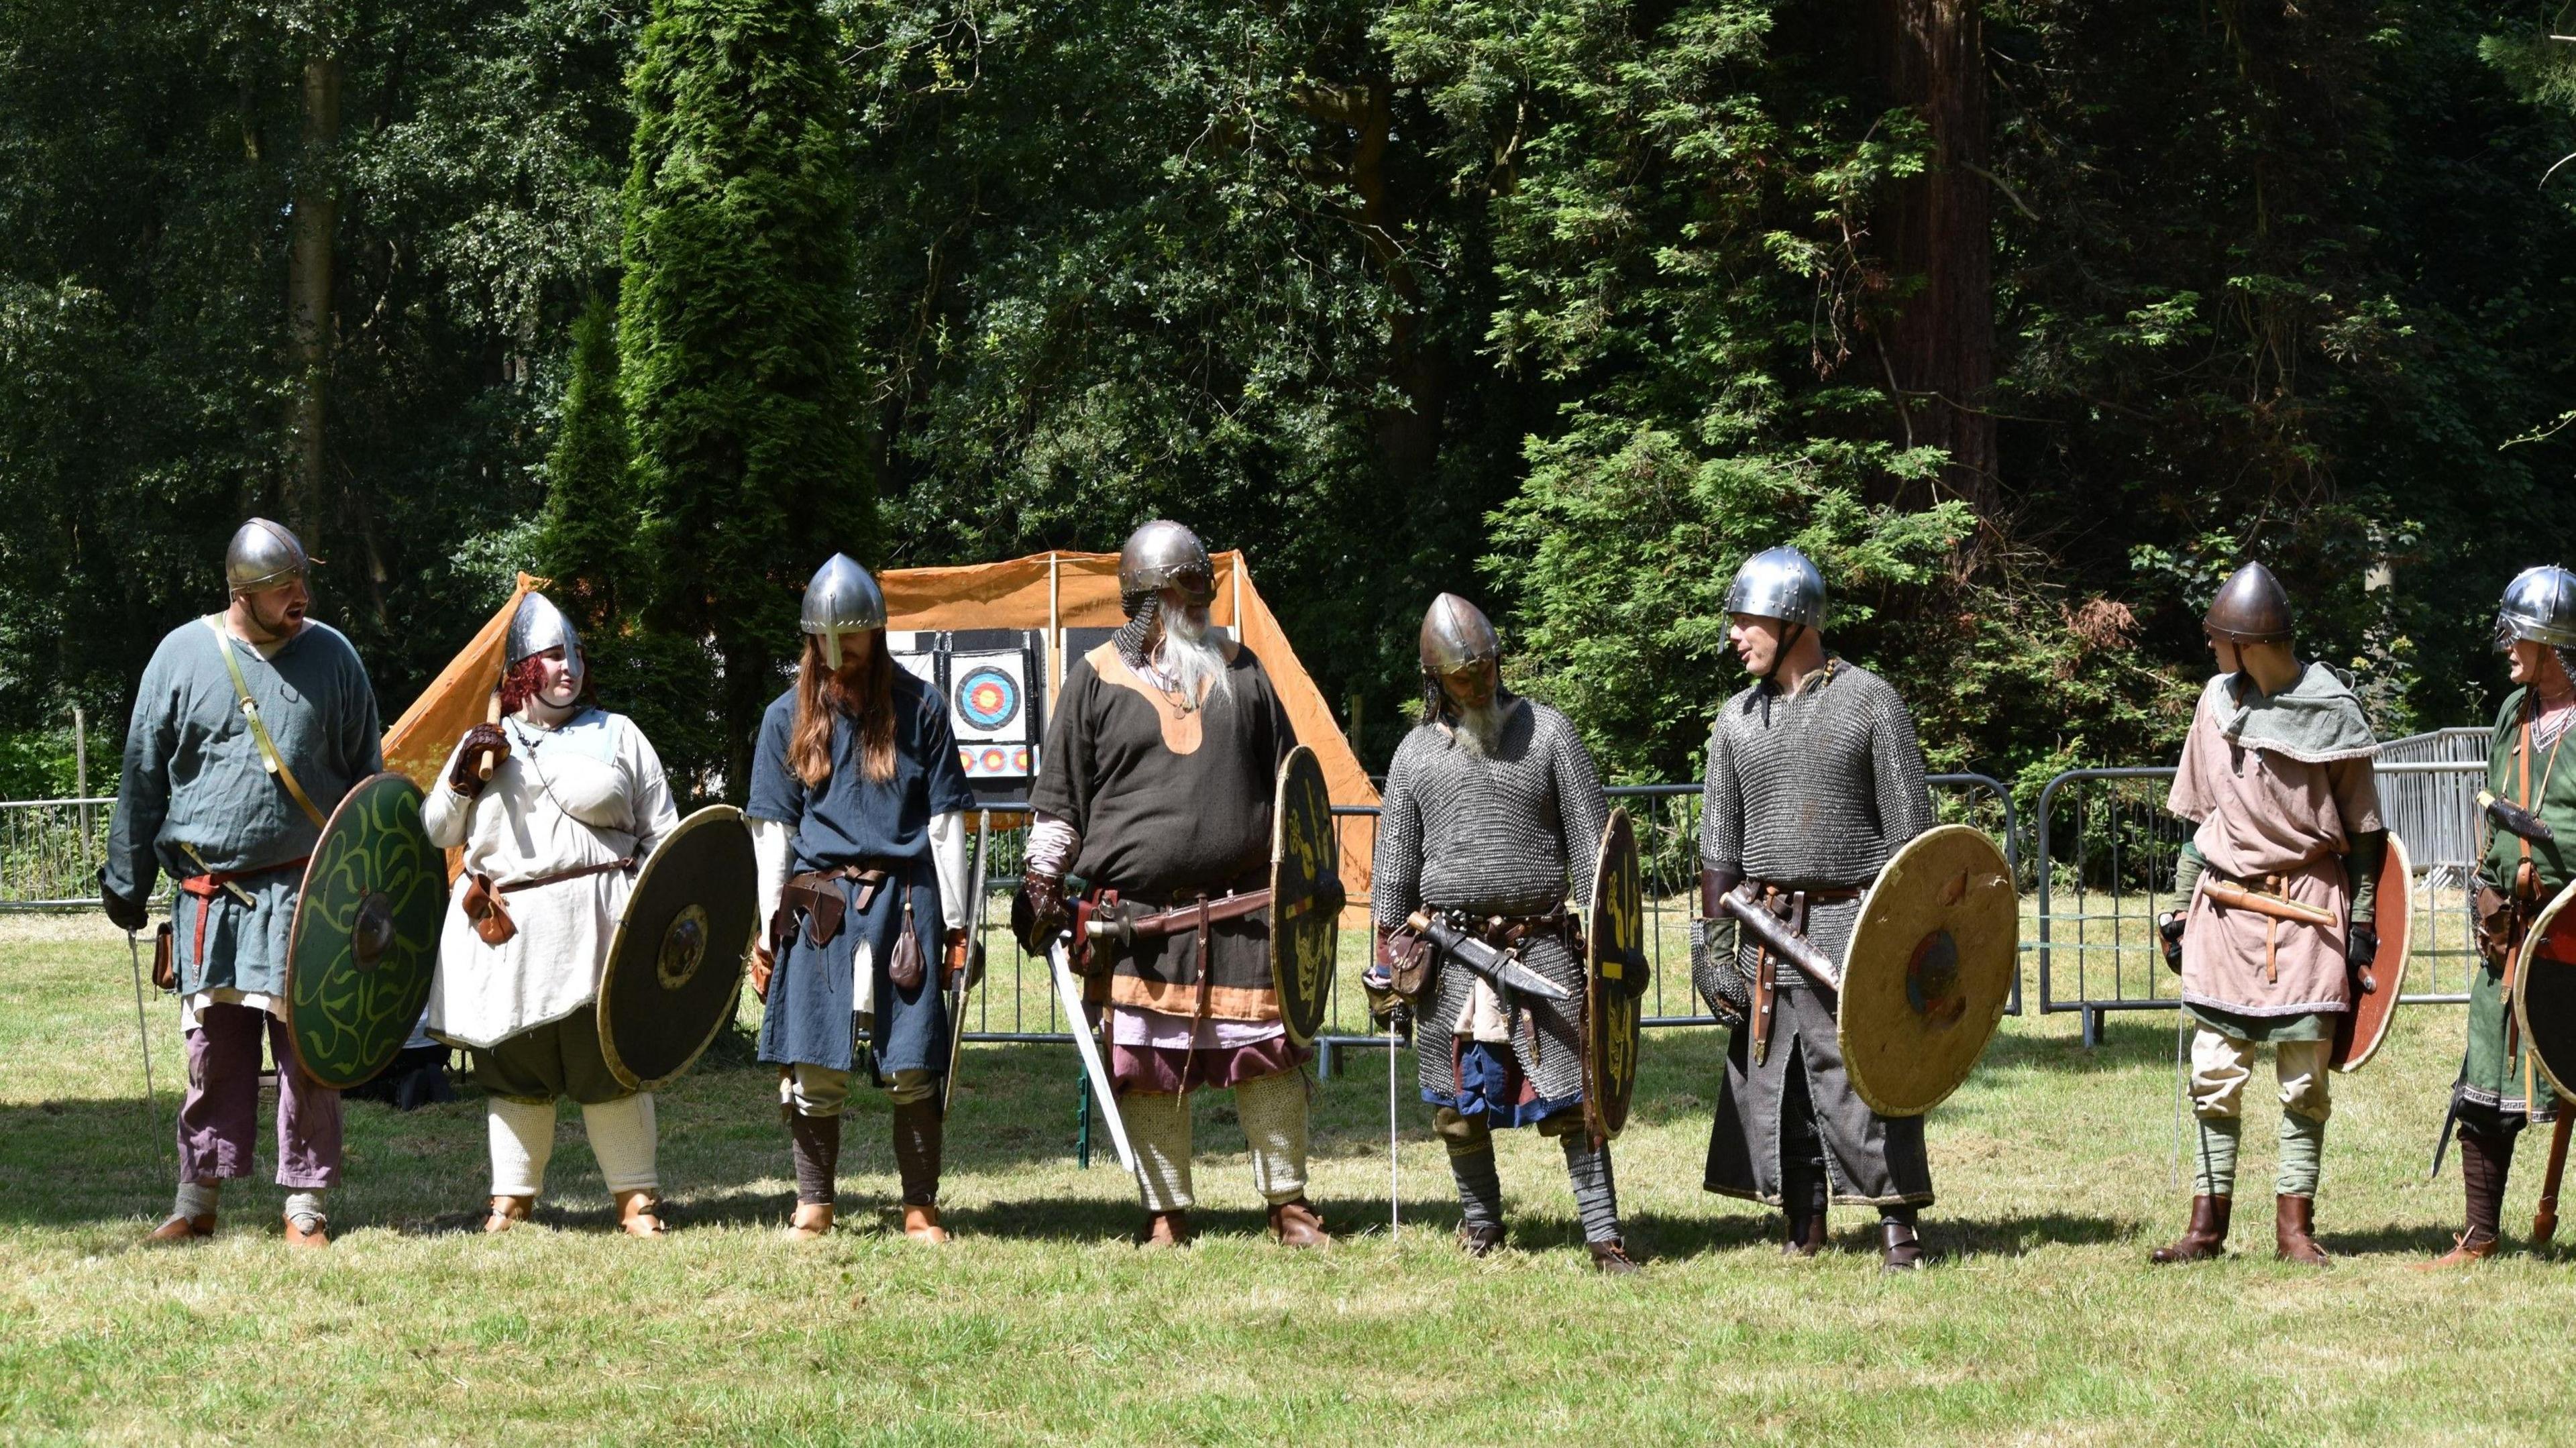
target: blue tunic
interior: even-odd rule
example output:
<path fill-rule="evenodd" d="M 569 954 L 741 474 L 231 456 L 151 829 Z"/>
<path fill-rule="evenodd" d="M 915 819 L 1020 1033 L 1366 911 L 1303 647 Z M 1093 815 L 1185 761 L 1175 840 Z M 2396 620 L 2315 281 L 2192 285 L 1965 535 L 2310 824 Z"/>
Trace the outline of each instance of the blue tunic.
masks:
<path fill-rule="evenodd" d="M 325 817 L 355 784 L 383 769 L 378 706 L 363 664 L 345 635 L 310 619 L 271 659 L 197 618 L 169 632 L 157 647 L 136 691 L 104 871 L 105 886 L 126 899 L 144 899 L 163 870 L 175 879 L 283 865 L 310 855 L 320 832 L 264 763 L 220 650 L 231 648 L 262 720 L 290 771 Z M 301 867 L 248 875 L 236 883 L 255 902 L 247 909 L 226 893 L 204 901 L 182 893 L 173 912 L 182 993 L 225 988 L 282 996 L 287 943 L 302 876 Z M 201 955 L 194 947 L 202 914 L 205 944 Z"/>
<path fill-rule="evenodd" d="M 872 1057 L 876 1071 L 946 1070 L 948 1025 L 938 966 L 943 918 L 928 829 L 933 815 L 970 810 L 974 804 L 943 702 L 913 676 L 898 669 L 892 682 L 897 766 L 892 780 L 881 784 L 865 778 L 858 729 L 847 717 L 834 720 L 831 773 L 821 786 L 809 788 L 787 763 L 796 705 L 793 687 L 771 703 L 761 727 L 746 813 L 753 818 L 781 822 L 793 830 L 791 868 L 798 873 L 858 863 L 894 871 L 905 889 L 880 888 L 863 916 L 856 910 L 857 886 L 835 881 L 851 906 L 840 933 L 825 947 L 814 947 L 801 926 L 777 959 L 761 1029 L 760 1060 L 848 1069 L 853 1066 L 853 958 L 859 940 L 869 941 L 874 963 Z M 888 974 L 908 892 L 926 969 L 911 992 L 897 992 Z"/>

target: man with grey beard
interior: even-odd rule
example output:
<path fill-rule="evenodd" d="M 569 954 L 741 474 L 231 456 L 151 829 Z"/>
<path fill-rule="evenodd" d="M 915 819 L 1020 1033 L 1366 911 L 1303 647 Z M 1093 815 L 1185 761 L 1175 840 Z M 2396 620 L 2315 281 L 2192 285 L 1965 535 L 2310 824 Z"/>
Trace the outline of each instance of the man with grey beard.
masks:
<path fill-rule="evenodd" d="M 1424 687 L 1421 719 L 1395 753 L 1383 795 L 1371 893 L 1379 954 L 1363 984 L 1401 994 L 1420 1012 L 1424 1030 L 1417 1042 L 1420 1090 L 1448 1152 L 1462 1207 L 1461 1247 L 1485 1257 L 1506 1241 L 1492 1129 L 1529 1125 L 1560 1142 L 1593 1265 L 1607 1274 L 1639 1270 L 1624 1249 L 1608 1146 L 1590 1141 L 1583 1112 L 1583 954 L 1577 923 L 1589 903 L 1591 867 L 1609 814 L 1595 765 L 1568 720 L 1552 708 L 1516 697 L 1499 684 L 1499 638 L 1482 612 L 1462 597 L 1442 593 L 1427 611 L 1418 639 Z M 1419 911 L 1516 953 L 1521 965 L 1568 993 L 1561 1001 L 1501 992 L 1466 968 L 1451 968 L 1409 922 Z"/>
<path fill-rule="evenodd" d="M 1112 1084 L 1133 1147 L 1147 1219 L 1139 1245 L 1178 1246 L 1191 1238 L 1191 1092 L 1203 1087 L 1232 1088 L 1272 1235 L 1286 1247 L 1322 1247 L 1331 1241 L 1307 1198 L 1307 1050 L 1287 1040 L 1269 961 L 1269 910 L 1226 911 L 1224 897 L 1267 890 L 1277 769 L 1298 741 L 1271 682 L 1250 650 L 1212 635 L 1208 610 L 1214 591 L 1212 560 L 1182 524 L 1158 520 L 1135 531 L 1122 551 L 1118 576 L 1127 625 L 1068 669 L 1050 719 L 1031 802 L 1035 816 L 1013 928 L 1031 954 L 1043 954 L 1085 910 L 1162 912 L 1203 902 L 1217 909 L 1198 929 L 1091 942 L 1073 930 L 1070 962 L 1086 977 L 1086 999 L 1106 1008 Z"/>

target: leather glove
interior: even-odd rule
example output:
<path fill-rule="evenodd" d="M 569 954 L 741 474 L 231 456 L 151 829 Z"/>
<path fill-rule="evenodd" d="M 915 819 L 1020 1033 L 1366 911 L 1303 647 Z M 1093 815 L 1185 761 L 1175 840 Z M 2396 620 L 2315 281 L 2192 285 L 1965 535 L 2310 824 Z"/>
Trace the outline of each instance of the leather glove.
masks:
<path fill-rule="evenodd" d="M 1044 958 L 1048 947 L 1069 924 L 1071 917 L 1065 898 L 1062 878 L 1030 872 L 1025 874 L 1012 906 L 1012 930 L 1026 952 L 1033 957 Z"/>
<path fill-rule="evenodd" d="M 971 947 L 968 931 L 961 928 L 946 931 L 943 936 L 942 961 L 944 989 L 955 990 L 971 986 L 980 976 L 980 963 Z"/>
<path fill-rule="evenodd" d="M 2170 971 L 2179 975 L 2182 969 L 2183 950 L 2182 944 L 2187 916 L 2184 911 L 2166 911 L 2156 918 L 2156 928 L 2165 962 Z"/>
<path fill-rule="evenodd" d="M 2378 939 L 2373 920 L 2356 920 L 2351 923 L 2347 938 L 2346 958 L 2348 967 L 2363 991 L 2375 991 L 2378 987 L 2372 967 L 2378 950 Z"/>
<path fill-rule="evenodd" d="M 765 1005 L 774 970 L 774 960 L 771 952 L 766 946 L 754 945 L 748 973 L 756 998 Z"/>
<path fill-rule="evenodd" d="M 487 750 L 491 755 L 495 766 L 511 752 L 506 734 L 496 725 L 484 723 L 476 725 L 464 735 L 448 780 L 449 787 L 459 795 L 469 799 L 478 796 L 488 781 L 480 773 L 479 762 Z"/>
<path fill-rule="evenodd" d="M 112 923 L 122 930 L 130 933 L 142 930 L 149 924 L 148 901 L 128 899 L 118 894 L 106 884 L 104 866 L 99 873 L 101 901 L 106 914 Z"/>

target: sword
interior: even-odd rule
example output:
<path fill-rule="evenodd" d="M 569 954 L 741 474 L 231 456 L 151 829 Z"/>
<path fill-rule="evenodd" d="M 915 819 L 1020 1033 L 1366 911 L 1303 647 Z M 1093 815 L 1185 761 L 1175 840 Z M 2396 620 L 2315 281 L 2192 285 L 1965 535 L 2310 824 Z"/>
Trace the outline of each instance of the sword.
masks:
<path fill-rule="evenodd" d="M 1573 999 L 1572 993 L 1523 964 L 1515 951 L 1501 951 L 1484 940 L 1419 910 L 1408 917 L 1407 927 L 1431 941 L 1442 954 L 1467 968 L 1507 998 L 1515 993 L 1560 1002 Z"/>
<path fill-rule="evenodd" d="M 1048 947 L 1048 960 L 1072 1039 L 1121 1166 L 1132 1174 L 1137 1170 L 1136 1159 L 1125 1128 L 1107 1070 L 1091 1028 L 1090 1017 L 1082 999 L 1082 987 L 1071 970 L 1065 941 L 1060 937 Z"/>
<path fill-rule="evenodd" d="M 986 899 L 990 810 L 981 812 L 974 859 L 974 879 L 970 919 L 967 965 L 948 1004 L 951 1041 L 947 1071 L 942 1084 L 942 1116 L 952 1103 L 965 1029 L 962 1012 L 973 983 L 981 977 L 984 961 L 983 924 Z"/>
<path fill-rule="evenodd" d="M 2248 890 L 2238 884 L 2209 875 L 2203 875 L 2202 891 L 2221 905 L 2295 923 L 2301 923 L 2332 929 L 2342 924 L 2338 916 L 2324 910 L 2261 891 Z"/>
<path fill-rule="evenodd" d="M 1775 955 L 1790 962 L 1820 988 L 1838 992 L 1840 969 L 1806 937 L 1756 902 L 1740 886 L 1721 897 L 1719 907 L 1751 933 Z"/>
<path fill-rule="evenodd" d="M 158 1123 L 157 1092 L 153 1079 L 142 972 L 136 933 L 128 929 L 129 954 L 132 967 L 139 1040 L 146 1084 L 147 1117 L 156 1145 L 156 1157 L 167 1166 L 167 1145 Z"/>

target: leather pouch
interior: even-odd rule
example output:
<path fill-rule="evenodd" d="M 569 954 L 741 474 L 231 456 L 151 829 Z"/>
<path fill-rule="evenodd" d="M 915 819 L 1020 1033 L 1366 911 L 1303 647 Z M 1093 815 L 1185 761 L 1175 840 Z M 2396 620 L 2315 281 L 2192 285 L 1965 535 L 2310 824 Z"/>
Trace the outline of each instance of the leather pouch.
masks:
<path fill-rule="evenodd" d="M 925 973 L 924 955 L 915 926 L 911 894 L 907 890 L 904 897 L 903 924 L 890 954 L 887 977 L 897 990 L 908 992 L 918 989 Z"/>
<path fill-rule="evenodd" d="M 486 875 L 470 875 L 459 904 L 482 941 L 496 947 L 506 943 L 516 935 L 516 927 L 505 906 L 500 893 Z"/>
<path fill-rule="evenodd" d="M 173 923 L 164 921 L 156 928 L 151 979 L 155 987 L 165 992 L 174 992 L 179 987 L 175 959 L 175 939 Z"/>
<path fill-rule="evenodd" d="M 2515 909 L 2513 900 L 2504 893 L 2482 883 L 2476 889 L 2474 901 L 2476 942 L 2483 956 L 2492 964 L 2502 965 L 2510 939 Z"/>
<path fill-rule="evenodd" d="M 1397 997 L 1418 1008 L 1422 1003 L 1425 990 L 1430 985 L 1437 952 L 1430 941 L 1407 927 L 1397 927 L 1384 937 L 1380 950 L 1381 959 L 1390 972 L 1392 989 Z"/>
<path fill-rule="evenodd" d="M 847 904 L 838 889 L 829 884 L 804 884 L 791 880 L 782 892 L 782 909 L 801 909 L 805 914 L 805 932 L 809 945 L 819 949 L 829 945 L 839 934 L 844 924 Z"/>

